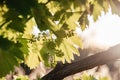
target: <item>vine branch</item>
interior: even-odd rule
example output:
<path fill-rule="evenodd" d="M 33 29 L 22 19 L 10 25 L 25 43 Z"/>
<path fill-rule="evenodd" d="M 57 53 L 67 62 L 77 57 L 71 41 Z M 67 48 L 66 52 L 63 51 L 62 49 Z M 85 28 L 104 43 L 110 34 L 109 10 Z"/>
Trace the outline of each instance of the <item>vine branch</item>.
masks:
<path fill-rule="evenodd" d="M 85 58 L 77 61 L 75 62 L 63 64 L 57 65 L 54 70 L 53 70 L 49 73 L 43 77 L 42 76 L 42 80 L 61 80 L 66 77 L 72 75 L 76 73 L 81 72 L 85 70 L 87 70 L 95 67 L 101 65 L 108 63 L 112 61 L 114 61 L 120 58 L 120 44 L 117 45 L 113 47 L 112 47 L 106 51 L 101 52 L 91 56 Z"/>

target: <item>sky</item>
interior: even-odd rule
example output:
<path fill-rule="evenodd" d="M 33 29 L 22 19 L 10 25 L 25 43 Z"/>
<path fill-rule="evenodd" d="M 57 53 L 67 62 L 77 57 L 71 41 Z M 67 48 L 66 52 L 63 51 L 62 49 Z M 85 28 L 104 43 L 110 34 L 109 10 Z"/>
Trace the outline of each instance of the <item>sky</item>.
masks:
<path fill-rule="evenodd" d="M 110 47 L 120 43 L 120 17 L 114 14 L 113 15 L 111 11 L 109 8 L 109 12 L 105 14 L 103 11 L 101 15 L 99 18 L 96 22 L 94 22 L 92 16 L 89 16 L 89 19 L 90 23 L 89 27 L 85 30 L 82 32 L 79 28 L 77 31 L 82 38 L 83 38 L 85 43 L 88 44 L 86 43 L 90 44 L 90 43 L 106 46 L 110 46 Z"/>

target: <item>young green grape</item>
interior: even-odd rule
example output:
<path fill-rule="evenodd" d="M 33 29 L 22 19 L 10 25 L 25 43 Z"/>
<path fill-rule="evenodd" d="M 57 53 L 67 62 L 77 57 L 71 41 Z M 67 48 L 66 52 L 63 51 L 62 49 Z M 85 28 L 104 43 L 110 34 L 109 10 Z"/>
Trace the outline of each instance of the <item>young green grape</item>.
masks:
<path fill-rule="evenodd" d="M 53 50 L 51 49 L 55 49 L 56 45 L 53 41 L 48 41 L 47 44 L 48 49 Z"/>
<path fill-rule="evenodd" d="M 64 56 L 64 52 L 63 54 L 62 50 L 56 50 L 55 53 L 57 57 L 61 57 Z"/>

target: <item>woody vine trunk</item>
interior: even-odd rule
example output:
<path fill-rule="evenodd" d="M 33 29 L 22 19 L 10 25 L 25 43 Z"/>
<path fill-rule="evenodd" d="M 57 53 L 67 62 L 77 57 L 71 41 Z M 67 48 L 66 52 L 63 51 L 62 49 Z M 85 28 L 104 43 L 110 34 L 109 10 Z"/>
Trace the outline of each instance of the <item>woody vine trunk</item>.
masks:
<path fill-rule="evenodd" d="M 120 58 L 120 44 L 117 45 L 113 47 L 112 47 L 106 51 L 101 52 L 91 56 L 85 58 L 71 63 L 61 64 L 62 63 L 58 64 L 57 65 L 54 69 L 55 70 L 53 70 L 43 77 L 42 76 L 42 80 L 61 80 L 68 76 L 69 76 L 76 73 L 81 72 L 85 70 L 87 70 L 95 67 L 101 65 L 108 63 L 112 61 L 114 61 Z"/>

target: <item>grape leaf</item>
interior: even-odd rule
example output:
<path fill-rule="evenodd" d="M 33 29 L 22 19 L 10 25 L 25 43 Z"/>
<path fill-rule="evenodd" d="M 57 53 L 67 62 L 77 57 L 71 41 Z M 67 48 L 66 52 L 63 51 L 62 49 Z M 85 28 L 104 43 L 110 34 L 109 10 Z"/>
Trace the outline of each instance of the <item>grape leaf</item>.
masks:
<path fill-rule="evenodd" d="M 40 62 L 39 57 L 39 53 L 36 53 L 30 52 L 27 57 L 26 56 L 25 62 L 30 68 L 31 69 L 36 68 L 39 64 Z"/>
<path fill-rule="evenodd" d="M 83 47 L 81 38 L 76 34 L 74 36 L 70 37 L 70 39 L 72 42 L 74 44 L 80 47 L 81 49 Z"/>
<path fill-rule="evenodd" d="M 52 62 L 54 61 L 53 57 L 55 56 L 55 50 L 56 52 L 55 46 L 56 48 L 54 41 L 49 41 L 49 40 L 42 43 L 45 45 L 41 46 L 40 53 L 41 59 L 44 63 L 46 66 L 51 66 Z"/>
<path fill-rule="evenodd" d="M 31 42 L 33 43 L 29 43 L 28 46 L 28 50 L 29 50 L 28 54 L 25 59 L 25 63 L 30 67 L 30 69 L 34 68 L 38 66 L 41 59 L 40 60 L 40 56 L 39 52 L 41 48 L 40 49 L 41 45 L 38 45 L 41 43 L 37 42 Z"/>
<path fill-rule="evenodd" d="M 62 63 L 66 62 L 64 61 L 71 62 L 71 60 L 74 60 L 73 52 L 74 53 L 78 55 L 80 55 L 80 52 L 79 54 L 78 49 L 73 45 L 75 44 L 79 46 L 79 47 L 83 47 L 82 46 L 80 38 L 76 37 L 78 36 L 73 36 L 69 38 L 63 38 L 63 39 L 61 43 L 58 48 L 64 53 L 64 56 L 62 58 L 56 57 L 58 56 L 54 57 L 57 59 L 55 60 L 60 60 L 64 62 Z"/>
<path fill-rule="evenodd" d="M 80 26 L 83 31 L 85 29 L 88 24 L 89 26 L 89 23 L 86 11 L 85 10 L 79 19 Z"/>
<path fill-rule="evenodd" d="M 16 80 L 29 80 L 28 76 L 18 75 L 20 76 L 17 76 Z"/>
<path fill-rule="evenodd" d="M 6 51 L 4 51 L 0 50 L 0 77 L 3 77 L 4 76 L 11 71 L 13 71 L 15 65 L 18 66 L 18 62 L 15 56 L 14 54 L 13 56 L 13 54 Z"/>
<path fill-rule="evenodd" d="M 20 55 L 18 54 L 22 51 L 20 51 L 18 47 L 15 46 L 17 46 L 14 42 L 10 41 L 6 38 L 3 38 L 1 35 L 0 38 L 0 45 L 1 43 L 0 48 L 0 66 L 1 64 L 0 69 L 0 77 L 4 76 L 8 73 L 13 70 L 15 65 L 18 66 L 19 61 L 17 60 L 19 59 L 23 59 L 23 57 L 22 53 L 20 54 L 22 55 L 18 57 L 17 55 Z"/>
<path fill-rule="evenodd" d="M 23 54 L 28 54 L 29 50 L 28 52 L 28 43 L 27 39 L 19 39 L 19 43 L 21 44 L 20 50 L 21 50 Z"/>
<path fill-rule="evenodd" d="M 60 6 L 60 2 L 58 1 L 52 1 L 48 3 L 47 6 L 47 7 L 51 13 L 55 15 L 57 13 L 60 11 L 61 12 L 63 8 L 63 7 Z M 57 15 L 55 18 L 56 19 L 58 19 Z"/>
<path fill-rule="evenodd" d="M 88 75 L 84 73 L 82 76 L 82 80 L 97 80 L 93 77 L 95 76 Z"/>
<path fill-rule="evenodd" d="M 101 14 L 102 9 L 103 10 L 102 6 L 100 5 L 98 1 L 96 1 L 94 2 L 93 13 L 93 18 L 95 22 L 98 18 L 98 16 L 102 15 Z"/>
<path fill-rule="evenodd" d="M 48 18 L 50 18 L 52 16 L 50 12 L 49 11 L 49 10 L 45 5 L 41 4 L 37 7 L 33 8 L 32 9 L 32 13 L 34 17 L 38 27 L 40 30 L 44 30 L 49 29 L 49 27 L 52 25 L 49 25 Z"/>
<path fill-rule="evenodd" d="M 107 76 L 103 77 L 99 77 L 99 80 L 110 80 L 109 77 L 105 77 Z"/>
<path fill-rule="evenodd" d="M 21 20 L 14 20 L 6 26 L 8 27 L 6 28 L 10 28 L 17 31 L 22 32 L 24 31 L 25 25 Z"/>
<path fill-rule="evenodd" d="M 77 26 L 76 22 L 80 19 L 78 18 L 82 15 L 79 13 L 73 13 L 68 19 L 66 22 L 68 26 L 69 24 L 69 28 L 75 30 L 76 26 Z"/>

